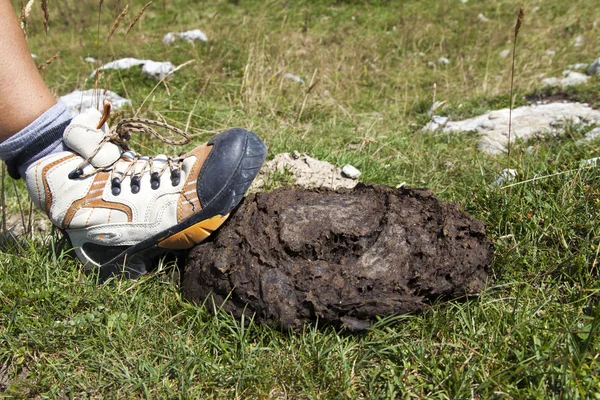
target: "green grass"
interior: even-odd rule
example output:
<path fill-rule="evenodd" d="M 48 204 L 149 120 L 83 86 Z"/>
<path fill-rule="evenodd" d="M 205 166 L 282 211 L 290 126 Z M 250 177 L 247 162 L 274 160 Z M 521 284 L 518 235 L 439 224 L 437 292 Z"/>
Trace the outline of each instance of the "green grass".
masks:
<path fill-rule="evenodd" d="M 597 156 L 600 142 L 575 145 L 589 128 L 567 126 L 563 137 L 513 145 L 511 166 L 519 171 L 514 187 L 491 186 L 508 160 L 489 156 L 478 151 L 476 134 L 421 134 L 437 85 L 436 100 L 447 102 L 438 112 L 457 119 L 508 106 L 510 59 L 498 55 L 510 47 L 519 1 L 505 0 L 468 2 L 431 0 L 392 2 L 338 1 L 222 1 L 203 3 L 190 0 L 155 1 L 126 38 L 123 30 L 145 1 L 131 1 L 131 11 L 107 47 L 105 37 L 125 2 L 105 1 L 99 19 L 97 1 L 50 1 L 50 33 L 44 36 L 40 11 L 36 5 L 29 26 L 30 49 L 44 61 L 59 52 L 60 56 L 43 74 L 52 91 L 60 96 L 78 88 L 92 88 L 94 83 L 86 80 L 94 67 L 82 59 L 88 55 L 106 61 L 128 56 L 180 63 L 194 60 L 163 85 L 143 77 L 139 71 L 115 71 L 104 76 L 99 84 L 131 99 L 134 105 L 124 113 L 160 118 L 183 128 L 190 118 L 194 143 L 201 143 L 220 130 L 241 125 L 262 135 L 271 154 L 296 150 L 341 166 L 348 162 L 362 170 L 361 181 L 429 187 L 443 200 L 455 202 L 485 223 L 495 244 L 494 279 L 478 298 L 434 304 L 421 314 L 382 318 L 367 333 L 352 335 L 315 324 L 298 333 L 284 333 L 182 300 L 171 265 L 137 281 L 116 279 L 101 286 L 74 261 L 57 238 L 37 239 L 0 253 L 0 385 L 0 396 L 23 398 L 463 398 L 599 398 L 600 260 L 600 175 L 596 167 L 579 168 L 579 161 Z M 558 76 L 569 64 L 592 61 L 600 56 L 600 9 L 592 1 L 525 0 L 526 19 L 520 34 L 516 66 L 516 104 L 526 104 L 528 98 L 559 96 L 600 105 L 599 79 L 569 90 L 541 89 L 539 75 Z M 207 32 L 209 43 L 161 45 L 165 32 L 198 28 Z M 26 196 L 22 180 L 14 187 L 6 180 L 9 212 L 17 212 L 16 195 Z M 136 139 L 139 150 L 176 152 L 180 150 L 144 138 Z M 281 79 L 287 72 L 303 77 L 305 85 Z M 448 66 L 426 64 L 443 56 L 451 59 Z M 586 37 L 583 47 L 571 46 L 577 35 Z M 289 177 L 283 173 L 273 179 L 285 183 Z M 491 20 L 486 24 L 477 19 L 480 12 Z"/>

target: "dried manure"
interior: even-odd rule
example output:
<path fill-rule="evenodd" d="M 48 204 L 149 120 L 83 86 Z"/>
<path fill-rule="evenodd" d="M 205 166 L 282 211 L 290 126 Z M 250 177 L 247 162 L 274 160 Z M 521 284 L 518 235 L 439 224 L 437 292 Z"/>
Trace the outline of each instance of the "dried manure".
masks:
<path fill-rule="evenodd" d="M 189 254 L 182 284 L 185 297 L 198 304 L 207 300 L 240 318 L 243 314 L 274 326 L 295 329 L 316 320 L 355 330 L 365 329 L 376 316 L 420 311 L 437 298 L 455 298 L 477 293 L 486 282 L 492 257 L 492 242 L 486 237 L 484 224 L 463 212 L 455 205 L 439 201 L 429 190 L 358 184 L 354 189 L 306 189 L 291 187 L 250 195 L 211 240 L 195 247 Z"/>

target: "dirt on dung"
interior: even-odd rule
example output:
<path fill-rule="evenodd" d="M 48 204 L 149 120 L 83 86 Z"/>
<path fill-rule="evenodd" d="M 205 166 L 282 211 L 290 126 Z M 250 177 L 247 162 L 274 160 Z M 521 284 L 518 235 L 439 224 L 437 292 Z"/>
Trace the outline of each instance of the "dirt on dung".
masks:
<path fill-rule="evenodd" d="M 307 322 L 319 321 L 355 330 L 365 329 L 376 316 L 420 311 L 434 300 L 439 298 L 452 299 L 478 293 L 487 281 L 492 257 L 492 241 L 486 237 L 484 223 L 474 219 L 454 205 L 439 201 L 429 190 L 358 184 L 354 189 L 306 189 L 291 187 L 250 195 L 211 240 L 195 247 L 189 254 L 182 284 L 183 295 L 192 302 L 214 304 L 238 317 L 244 315 L 276 327 L 297 329 Z"/>

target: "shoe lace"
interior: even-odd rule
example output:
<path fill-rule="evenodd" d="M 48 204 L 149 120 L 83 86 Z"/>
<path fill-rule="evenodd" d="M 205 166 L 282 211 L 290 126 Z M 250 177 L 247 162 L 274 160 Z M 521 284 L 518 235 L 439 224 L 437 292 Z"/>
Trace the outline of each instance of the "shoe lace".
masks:
<path fill-rule="evenodd" d="M 111 170 L 110 180 L 113 195 L 118 195 L 121 191 L 121 182 L 126 176 L 131 176 L 131 193 L 139 193 L 142 174 L 149 170 L 152 189 L 157 189 L 160 185 L 160 180 L 165 171 L 169 168 L 172 185 L 177 186 L 180 181 L 180 173 L 185 153 L 160 159 L 160 163 L 155 163 L 157 156 L 145 157 L 145 161 L 139 170 L 135 167 L 143 157 L 130 149 L 128 142 L 133 133 L 150 134 L 167 144 L 174 145 L 184 145 L 190 143 L 191 138 L 185 131 L 163 122 L 148 119 L 132 117 L 123 119 L 100 141 L 98 145 L 69 175 L 69 179 L 84 178 L 97 174 L 98 172 Z M 125 152 L 131 152 L 134 157 L 126 158 L 121 157 L 120 160 L 128 162 L 128 166 L 122 171 L 117 172 L 113 165 L 105 168 L 96 168 L 90 162 L 108 141 L 121 146 Z M 109 118 L 111 109 L 110 103 L 105 103 L 103 115 L 96 129 L 100 129 Z M 180 140 L 169 139 L 160 134 L 155 128 L 162 128 L 184 138 Z M 91 169 L 84 172 L 85 164 L 91 165 Z M 160 164 L 159 168 L 155 168 L 155 164 Z"/>

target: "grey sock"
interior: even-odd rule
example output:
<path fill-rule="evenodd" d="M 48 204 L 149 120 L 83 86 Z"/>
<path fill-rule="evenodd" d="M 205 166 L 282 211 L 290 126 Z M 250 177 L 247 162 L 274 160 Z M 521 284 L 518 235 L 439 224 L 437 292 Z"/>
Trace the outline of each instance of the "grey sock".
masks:
<path fill-rule="evenodd" d="M 34 162 L 50 154 L 65 150 L 63 143 L 63 134 L 65 129 L 71 121 L 71 116 L 66 107 L 63 103 L 59 102 L 49 109 L 29 125 L 11 137 L 0 143 L 0 159 L 6 161 L 8 171 L 10 176 L 16 179 L 24 176 L 26 169 Z"/>

